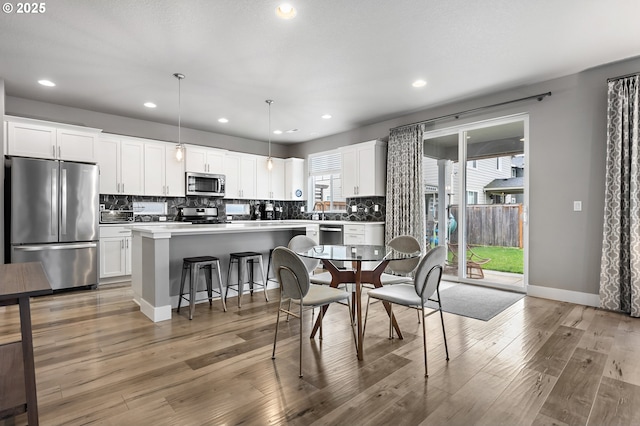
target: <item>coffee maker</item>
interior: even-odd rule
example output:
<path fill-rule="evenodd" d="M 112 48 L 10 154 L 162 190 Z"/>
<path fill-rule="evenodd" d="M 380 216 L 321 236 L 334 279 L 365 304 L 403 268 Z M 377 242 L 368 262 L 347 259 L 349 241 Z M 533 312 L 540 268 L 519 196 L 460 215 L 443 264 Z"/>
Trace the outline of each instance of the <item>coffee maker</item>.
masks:
<path fill-rule="evenodd" d="M 275 220 L 275 209 L 273 203 L 265 203 L 263 207 L 261 212 L 262 214 L 262 220 Z"/>

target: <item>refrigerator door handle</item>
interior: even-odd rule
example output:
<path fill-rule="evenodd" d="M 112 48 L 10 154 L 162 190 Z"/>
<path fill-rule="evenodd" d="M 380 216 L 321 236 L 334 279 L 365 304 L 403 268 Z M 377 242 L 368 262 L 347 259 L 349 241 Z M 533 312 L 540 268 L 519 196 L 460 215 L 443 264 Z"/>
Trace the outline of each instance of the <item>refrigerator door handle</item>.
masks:
<path fill-rule="evenodd" d="M 61 234 L 66 236 L 67 230 L 67 170 L 63 168 L 61 172 L 62 175 L 61 180 Z"/>
<path fill-rule="evenodd" d="M 81 243 L 77 244 L 72 244 L 50 245 L 33 245 L 15 246 L 12 248 L 16 251 L 32 251 L 55 250 L 66 250 L 79 249 L 92 248 L 97 247 L 97 243 Z"/>
<path fill-rule="evenodd" d="M 51 218 L 50 235 L 56 235 L 57 231 L 57 223 L 58 217 L 57 213 L 58 209 L 58 193 L 57 185 L 58 169 L 53 167 L 51 170 L 51 207 Z"/>

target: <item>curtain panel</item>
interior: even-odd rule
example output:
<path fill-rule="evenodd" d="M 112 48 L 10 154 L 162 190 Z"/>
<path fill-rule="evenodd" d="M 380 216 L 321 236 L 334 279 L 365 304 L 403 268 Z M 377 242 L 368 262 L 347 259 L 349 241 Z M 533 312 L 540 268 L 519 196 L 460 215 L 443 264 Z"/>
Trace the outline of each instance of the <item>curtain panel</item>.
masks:
<path fill-rule="evenodd" d="M 605 205 L 599 294 L 601 308 L 629 313 L 632 317 L 640 317 L 640 160 L 639 133 L 640 129 L 639 106 L 640 96 L 639 89 L 640 75 L 613 80 L 608 83 L 608 113 Z"/>
<path fill-rule="evenodd" d="M 419 241 L 422 248 L 424 248 L 425 233 L 423 216 L 424 212 L 424 199 L 422 177 L 423 139 L 422 138 L 423 132 L 422 125 L 391 129 L 388 143 L 387 162 L 386 214 L 385 231 L 385 239 L 387 243 L 393 238 L 400 235 L 411 235 Z"/>

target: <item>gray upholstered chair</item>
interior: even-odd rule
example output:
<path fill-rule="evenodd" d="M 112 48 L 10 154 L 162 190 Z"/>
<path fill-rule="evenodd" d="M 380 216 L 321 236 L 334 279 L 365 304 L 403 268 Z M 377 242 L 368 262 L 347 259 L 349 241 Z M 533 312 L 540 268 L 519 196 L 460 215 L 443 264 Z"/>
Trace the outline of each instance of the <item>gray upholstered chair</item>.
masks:
<path fill-rule="evenodd" d="M 384 273 L 381 275 L 380 280 L 383 285 L 406 283 L 412 283 L 412 278 L 410 275 L 415 269 L 420 261 L 420 257 L 402 260 L 395 260 L 388 263 L 387 269 L 391 270 L 394 274 Z M 405 253 L 411 253 L 422 250 L 418 241 L 418 240 L 412 236 L 408 235 L 401 235 L 390 240 L 388 245 L 398 251 Z"/>
<path fill-rule="evenodd" d="M 425 317 L 425 304 L 429 301 L 436 302 L 438 307 L 427 315 L 440 311 L 441 321 L 447 362 L 449 358 L 444 322 L 440 300 L 439 287 L 447 251 L 444 246 L 438 246 L 428 252 L 421 260 L 417 267 L 413 284 L 400 284 L 373 289 L 368 292 L 368 301 L 365 316 L 363 335 L 366 329 L 366 323 L 368 315 L 369 303 L 372 298 L 393 304 L 400 305 L 419 310 L 423 318 Z M 425 376 L 428 376 L 426 332 L 425 320 L 422 325 L 424 352 Z M 389 327 L 390 339 L 394 330 L 392 324 L 393 316 L 393 310 L 389 311 L 390 322 Z M 436 299 L 432 298 L 435 293 Z"/>
<path fill-rule="evenodd" d="M 321 307 L 335 302 L 348 300 L 349 295 L 345 291 L 327 286 L 310 284 L 309 275 L 306 265 L 296 253 L 286 247 L 276 247 L 273 252 L 274 273 L 280 285 L 280 296 L 272 356 L 274 360 L 281 312 L 291 315 L 300 319 L 299 341 L 299 354 L 300 360 L 299 377 L 302 377 L 302 361 L 303 307 Z M 292 302 L 299 304 L 299 313 L 294 313 L 291 309 Z M 322 321 L 323 309 L 320 308 L 320 336 L 322 339 Z M 283 302 L 288 302 L 287 306 L 283 309 Z M 351 312 L 348 317 L 351 318 Z"/>
<path fill-rule="evenodd" d="M 302 257 L 301 258 L 307 269 L 310 275 L 310 280 L 312 284 L 327 285 L 331 284 L 332 278 L 330 272 L 324 272 L 317 274 L 313 273 L 319 265 L 320 260 L 316 259 Z M 317 245 L 313 239 L 304 235 L 297 235 L 290 240 L 288 244 L 289 249 L 295 252 L 301 252 L 306 251 Z"/>

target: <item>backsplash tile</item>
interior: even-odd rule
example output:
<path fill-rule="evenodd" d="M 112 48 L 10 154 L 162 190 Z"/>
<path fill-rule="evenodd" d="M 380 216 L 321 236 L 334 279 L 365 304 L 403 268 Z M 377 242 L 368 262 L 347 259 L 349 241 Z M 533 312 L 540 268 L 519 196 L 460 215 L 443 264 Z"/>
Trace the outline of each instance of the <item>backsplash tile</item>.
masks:
<path fill-rule="evenodd" d="M 250 211 L 254 212 L 257 203 L 263 204 L 268 202 L 273 203 L 275 208 L 282 208 L 282 219 L 297 219 L 312 220 L 313 213 L 300 211 L 303 205 L 307 211 L 307 201 L 240 200 L 226 199 L 215 197 L 197 197 L 193 196 L 183 197 L 165 197 L 121 195 L 100 194 L 100 204 L 104 204 L 107 210 L 133 210 L 133 202 L 167 202 L 167 220 L 172 221 L 178 213 L 178 207 L 217 207 L 219 216 L 226 217 L 225 203 L 247 204 L 251 206 Z M 364 197 L 347 199 L 347 206 L 344 212 L 328 212 L 324 215 L 326 220 L 358 221 L 367 222 L 384 222 L 386 213 L 386 203 L 385 197 Z M 158 216 L 136 215 L 135 221 L 158 221 Z M 252 215 L 234 215 L 234 220 L 250 220 Z M 379 205 L 379 211 L 374 211 L 374 205 Z M 352 212 L 352 206 L 356 207 L 357 212 Z"/>

